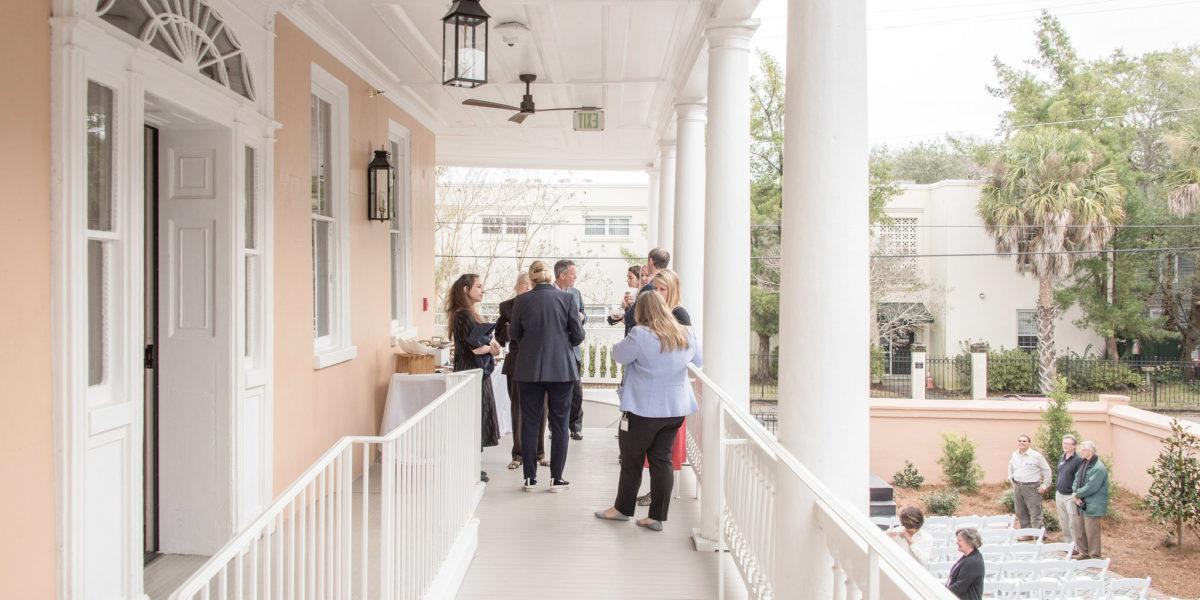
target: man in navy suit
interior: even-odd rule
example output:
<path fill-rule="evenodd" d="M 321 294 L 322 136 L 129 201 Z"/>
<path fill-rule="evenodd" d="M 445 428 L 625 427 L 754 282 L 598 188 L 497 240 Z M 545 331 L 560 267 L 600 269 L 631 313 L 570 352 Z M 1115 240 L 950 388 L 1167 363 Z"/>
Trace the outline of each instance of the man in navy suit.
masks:
<path fill-rule="evenodd" d="M 581 293 L 574 285 L 577 277 L 577 270 L 574 262 L 568 259 L 564 259 L 556 262 L 554 266 L 555 284 L 558 289 L 570 294 L 573 299 L 575 311 L 578 315 L 581 325 L 586 325 L 587 318 Z M 582 368 L 582 352 L 580 346 L 575 346 L 573 350 L 577 365 L 578 376 L 574 383 L 572 394 L 571 412 L 569 425 L 571 438 L 577 440 L 582 440 L 582 407 L 583 401 L 581 380 Z"/>

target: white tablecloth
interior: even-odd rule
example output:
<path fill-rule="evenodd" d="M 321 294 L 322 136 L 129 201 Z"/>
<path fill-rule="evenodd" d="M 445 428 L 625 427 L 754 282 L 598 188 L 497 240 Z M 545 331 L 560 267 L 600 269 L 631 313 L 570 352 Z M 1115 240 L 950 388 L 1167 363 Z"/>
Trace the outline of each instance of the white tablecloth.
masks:
<path fill-rule="evenodd" d="M 446 376 L 442 374 L 422 374 L 418 375 L 398 373 L 391 376 L 380 432 L 380 435 L 385 435 L 432 402 L 446 391 Z M 505 376 L 497 370 L 491 377 L 501 435 L 511 434 L 511 411 Z"/>

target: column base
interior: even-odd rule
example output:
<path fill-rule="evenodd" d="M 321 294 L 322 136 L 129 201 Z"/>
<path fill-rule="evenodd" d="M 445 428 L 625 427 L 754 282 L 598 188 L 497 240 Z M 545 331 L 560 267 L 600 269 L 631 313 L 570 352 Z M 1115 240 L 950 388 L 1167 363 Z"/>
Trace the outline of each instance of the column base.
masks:
<path fill-rule="evenodd" d="M 694 543 L 695 551 L 700 552 L 716 552 L 721 550 L 719 541 L 707 538 L 702 535 L 699 528 L 692 528 L 692 539 Z"/>

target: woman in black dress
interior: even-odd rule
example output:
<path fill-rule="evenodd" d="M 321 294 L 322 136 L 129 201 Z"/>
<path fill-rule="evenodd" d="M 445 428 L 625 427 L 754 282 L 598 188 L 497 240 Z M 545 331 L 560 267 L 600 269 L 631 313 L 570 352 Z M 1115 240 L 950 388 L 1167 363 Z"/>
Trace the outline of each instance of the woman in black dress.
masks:
<path fill-rule="evenodd" d="M 464 274 L 457 279 L 449 290 L 445 303 L 449 337 L 455 344 L 453 367 L 455 372 L 476 369 L 482 369 L 481 428 L 481 447 L 498 446 L 500 434 L 490 374 L 495 364 L 495 358 L 500 352 L 500 345 L 494 339 L 488 344 L 472 348 L 468 341 L 473 328 L 486 320 L 477 312 L 477 304 L 482 301 L 484 294 L 482 282 L 478 275 Z M 488 482 L 486 471 L 481 471 L 481 481 Z"/>

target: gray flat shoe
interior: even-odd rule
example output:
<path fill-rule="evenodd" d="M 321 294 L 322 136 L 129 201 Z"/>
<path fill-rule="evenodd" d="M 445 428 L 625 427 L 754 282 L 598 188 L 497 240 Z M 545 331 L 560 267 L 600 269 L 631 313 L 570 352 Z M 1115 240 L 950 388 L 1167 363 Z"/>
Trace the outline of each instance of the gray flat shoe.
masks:
<path fill-rule="evenodd" d="M 607 516 L 606 517 L 607 509 L 603 510 L 597 511 L 594 514 L 595 517 L 602 520 L 620 521 L 624 522 L 630 520 L 630 517 L 627 516 L 618 512 L 615 516 L 611 517 Z"/>
<path fill-rule="evenodd" d="M 636 524 L 640 527 L 643 527 L 653 531 L 659 532 L 663 532 L 663 527 L 662 522 L 658 521 L 653 521 L 649 523 L 643 523 L 640 521 Z"/>

